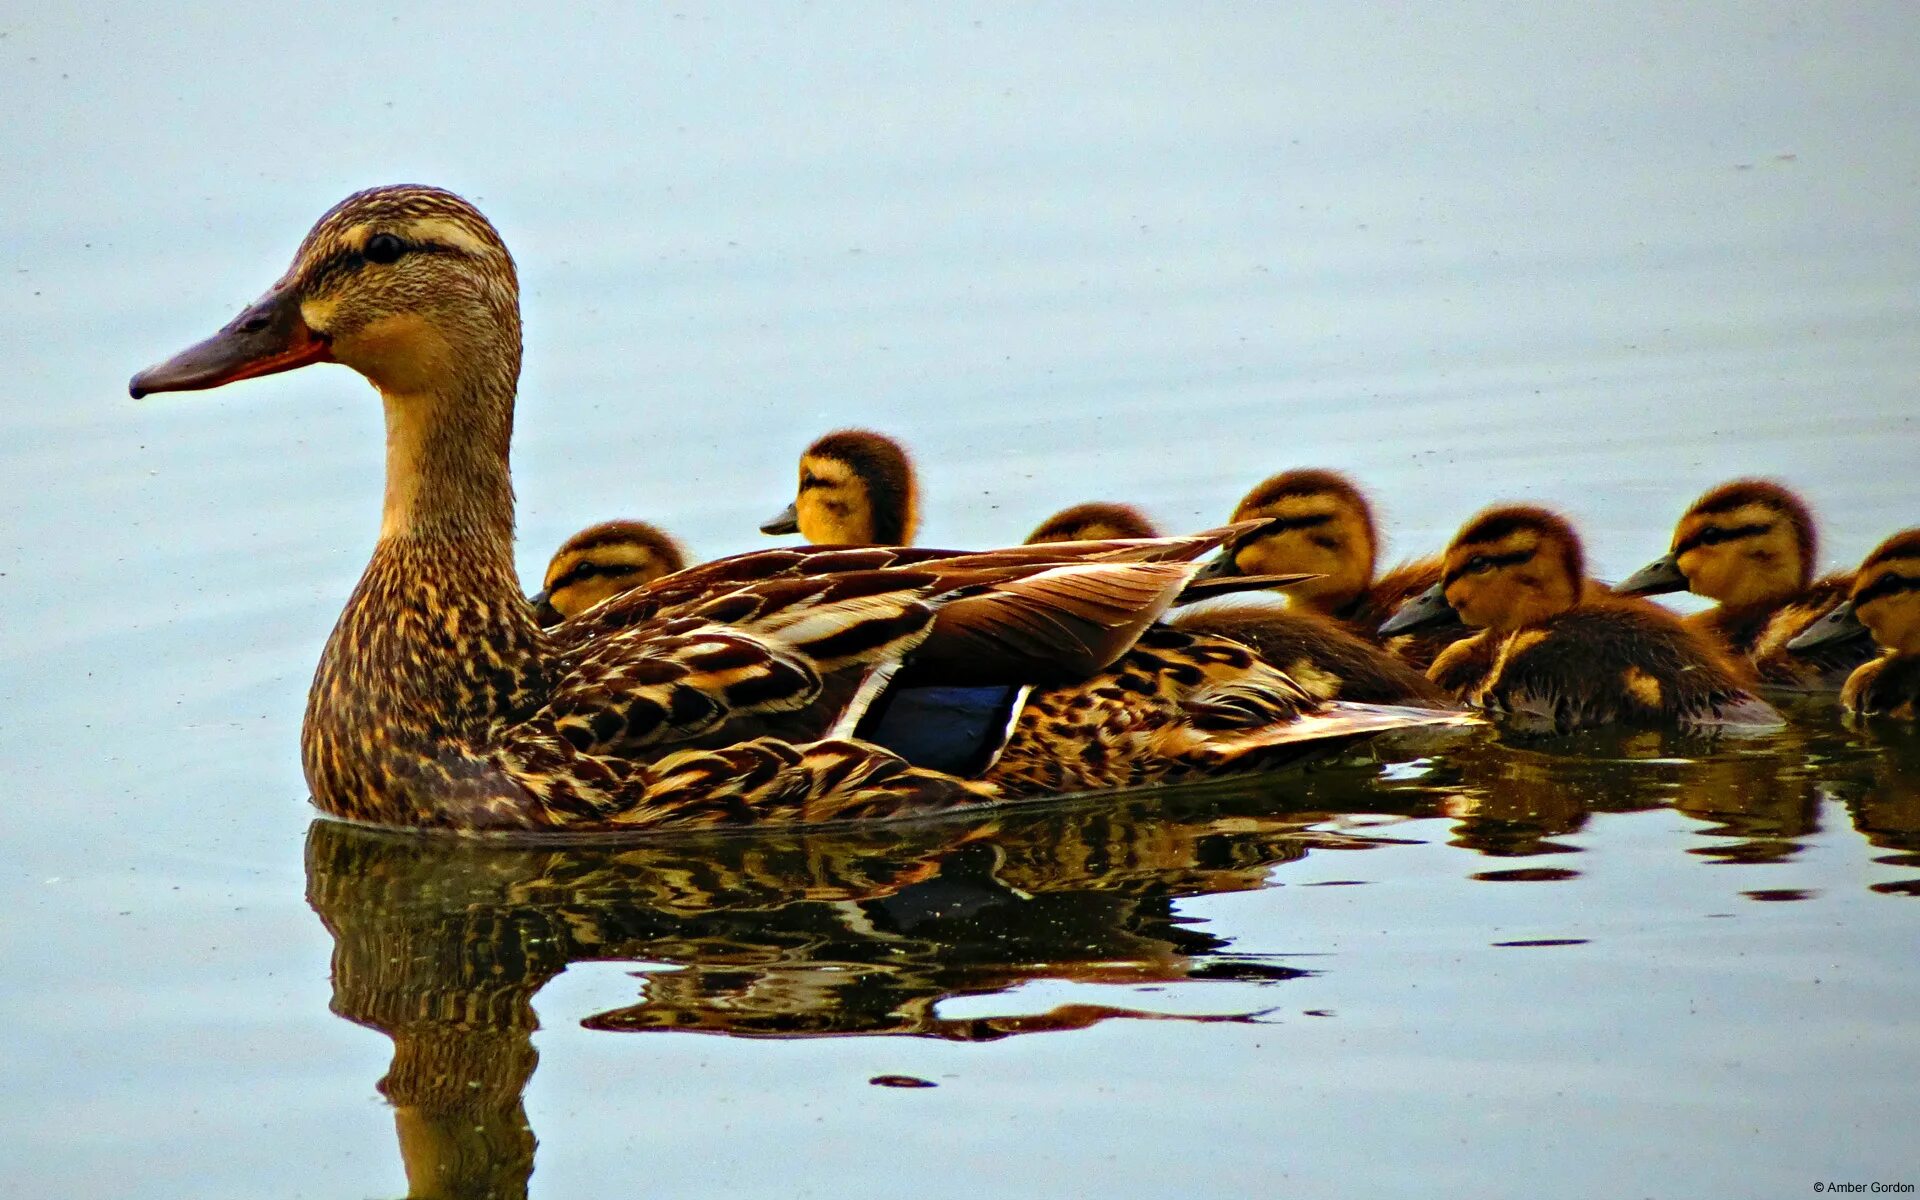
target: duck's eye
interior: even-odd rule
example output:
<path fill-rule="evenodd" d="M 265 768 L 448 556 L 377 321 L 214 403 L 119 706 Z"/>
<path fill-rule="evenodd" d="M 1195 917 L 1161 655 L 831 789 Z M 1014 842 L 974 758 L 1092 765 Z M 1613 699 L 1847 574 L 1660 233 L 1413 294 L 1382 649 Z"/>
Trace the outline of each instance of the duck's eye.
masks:
<path fill-rule="evenodd" d="M 368 239 L 363 250 L 363 254 L 366 260 L 374 264 L 387 265 L 394 263 L 405 253 L 406 245 L 398 236 L 388 233 L 378 233 Z"/>
<path fill-rule="evenodd" d="M 1492 569 L 1494 565 L 1493 561 L 1487 556 L 1482 555 L 1473 557 L 1466 565 L 1465 571 L 1470 574 L 1482 574 Z"/>

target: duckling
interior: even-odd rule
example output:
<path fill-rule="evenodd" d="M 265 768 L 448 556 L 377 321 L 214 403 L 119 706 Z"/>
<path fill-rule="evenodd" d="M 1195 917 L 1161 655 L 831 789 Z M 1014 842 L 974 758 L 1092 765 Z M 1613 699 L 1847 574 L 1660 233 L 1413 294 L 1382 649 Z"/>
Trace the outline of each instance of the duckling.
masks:
<path fill-rule="evenodd" d="M 1875 549 L 1855 574 L 1848 599 L 1791 641 L 1787 648 L 1801 654 L 1852 639 L 1862 630 L 1883 653 L 1852 671 L 1840 694 L 1846 711 L 1857 716 L 1886 716 L 1913 721 L 1920 712 L 1920 527 L 1899 532 Z"/>
<path fill-rule="evenodd" d="M 554 554 L 545 573 L 543 590 L 528 599 L 541 626 L 547 628 L 611 597 L 685 569 L 688 557 L 680 544 L 660 528 L 642 521 L 619 519 L 592 525 L 569 537 Z"/>
<path fill-rule="evenodd" d="M 1315 574 L 1318 578 L 1287 588 L 1288 602 L 1337 622 L 1363 640 L 1379 642 L 1379 627 L 1402 603 L 1436 583 L 1441 575 L 1440 559 L 1433 557 L 1399 565 L 1376 578 L 1378 535 L 1370 501 L 1348 477 L 1326 469 L 1295 469 L 1272 476 L 1251 490 L 1235 509 L 1234 521 L 1268 518 L 1268 525 L 1232 542 L 1211 567 L 1218 574 Z M 1388 648 L 1397 656 L 1423 670 L 1446 645 L 1469 634 L 1465 627 L 1434 622 L 1419 635 L 1399 638 Z"/>
<path fill-rule="evenodd" d="M 1582 542 L 1562 516 L 1536 506 L 1514 505 L 1491 508 L 1468 522 L 1446 549 L 1442 581 L 1402 607 L 1381 631 L 1386 634 L 1408 631 L 1446 608 L 1484 634 L 1446 650 L 1428 671 L 1433 679 L 1450 678 L 1458 695 L 1472 707 L 1517 718 L 1523 727 L 1564 732 L 1613 724 L 1778 727 L 1779 714 L 1752 694 L 1753 673 L 1676 616 L 1647 603 L 1613 597 L 1587 585 Z M 1485 669 L 1463 672 L 1461 661 L 1470 658 Z"/>
<path fill-rule="evenodd" d="M 844 429 L 827 434 L 813 443 L 800 458 L 798 496 L 786 509 L 760 526 L 762 532 L 774 535 L 798 533 L 815 545 L 911 545 L 919 524 L 917 478 L 909 456 L 900 442 L 870 430 Z"/>
<path fill-rule="evenodd" d="M 1619 595 L 1644 596 L 1687 591 L 1718 601 L 1717 606 L 1686 619 L 1756 666 L 1762 685 L 1800 690 L 1834 690 L 1874 654 L 1870 639 L 1863 635 L 1825 643 L 1803 656 L 1787 652 L 1788 643 L 1847 596 L 1852 580 L 1844 573 L 1814 579 L 1818 542 L 1814 518 L 1806 502 L 1790 489 L 1766 479 L 1738 479 L 1711 489 L 1691 506 L 1676 525 L 1670 553 L 1634 573 L 1614 589 Z"/>
<path fill-rule="evenodd" d="M 1066 508 L 1046 519 L 1026 538 L 1026 544 L 1123 539 L 1152 538 L 1163 536 L 1153 523 L 1138 509 L 1128 505 L 1104 502 L 1088 502 Z"/>

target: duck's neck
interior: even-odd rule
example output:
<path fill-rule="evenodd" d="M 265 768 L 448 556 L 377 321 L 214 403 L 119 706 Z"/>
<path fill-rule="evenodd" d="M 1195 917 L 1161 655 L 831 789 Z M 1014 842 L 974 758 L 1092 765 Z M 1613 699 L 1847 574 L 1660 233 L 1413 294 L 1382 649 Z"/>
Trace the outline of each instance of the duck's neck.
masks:
<path fill-rule="evenodd" d="M 438 390 L 409 392 L 383 387 L 388 432 L 386 493 L 379 541 L 360 583 L 341 616 L 317 672 L 303 739 L 308 778 L 317 804 L 338 816 L 416 824 L 436 824 L 450 807 L 517 802 L 517 792 L 488 769 L 484 754 L 489 730 L 525 715 L 545 699 L 544 643 L 519 587 L 512 560 L 513 502 L 507 457 L 516 362 L 456 374 Z"/>

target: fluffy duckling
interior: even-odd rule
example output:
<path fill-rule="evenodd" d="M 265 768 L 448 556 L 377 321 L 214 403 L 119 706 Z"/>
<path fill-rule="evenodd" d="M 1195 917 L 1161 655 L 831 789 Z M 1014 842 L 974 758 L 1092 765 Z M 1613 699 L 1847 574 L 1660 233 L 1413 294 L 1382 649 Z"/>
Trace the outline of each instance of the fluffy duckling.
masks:
<path fill-rule="evenodd" d="M 1789 654 L 1786 644 L 1846 597 L 1852 580 L 1843 574 L 1814 579 L 1818 546 L 1816 526 L 1807 503 L 1793 491 L 1766 479 L 1740 479 L 1718 486 L 1700 497 L 1684 514 L 1675 529 L 1670 553 L 1633 574 L 1615 588 L 1617 594 L 1643 596 L 1687 591 L 1718 601 L 1716 607 L 1686 619 L 1754 663 L 1763 685 L 1806 690 L 1836 689 L 1874 653 L 1866 636 L 1827 642 L 1804 655 Z"/>
<path fill-rule="evenodd" d="M 1857 630 L 1866 632 L 1883 653 L 1852 671 L 1842 690 L 1842 703 L 1852 715 L 1887 716 L 1913 721 L 1920 712 L 1920 527 L 1899 532 L 1875 549 L 1856 572 L 1848 600 L 1796 637 L 1788 646 L 1797 653 L 1816 652 L 1823 647 L 1847 641 Z"/>
<path fill-rule="evenodd" d="M 1046 519 L 1026 539 L 1026 544 L 1120 539 L 1153 538 L 1163 536 L 1154 524 L 1138 509 L 1124 504 L 1101 502 L 1089 502 L 1066 508 Z"/>
<path fill-rule="evenodd" d="M 1441 570 L 1438 557 L 1402 564 L 1376 577 L 1378 537 L 1370 501 L 1347 476 L 1322 469 L 1296 469 L 1274 475 L 1250 491 L 1234 510 L 1233 521 L 1270 518 L 1268 526 L 1230 545 L 1213 567 L 1218 573 L 1247 575 L 1309 573 L 1319 577 L 1287 589 L 1290 603 L 1338 622 L 1363 640 L 1377 641 L 1379 627 L 1402 603 L 1439 581 Z M 1469 632 L 1456 624 L 1453 628 L 1429 627 L 1417 637 L 1400 638 L 1391 648 L 1396 655 L 1422 669 L 1448 644 Z"/>
<path fill-rule="evenodd" d="M 1470 706 L 1518 718 L 1522 726 L 1562 732 L 1613 724 L 1773 727 L 1781 723 L 1777 713 L 1751 693 L 1752 673 L 1679 618 L 1652 605 L 1608 595 L 1586 584 L 1584 554 L 1578 535 L 1563 517 L 1537 506 L 1516 505 L 1491 508 L 1470 521 L 1447 547 L 1441 582 L 1409 602 L 1382 629 L 1388 634 L 1410 630 L 1448 610 L 1483 633 L 1443 651 L 1428 673 L 1436 680 L 1447 678 Z"/>
<path fill-rule="evenodd" d="M 800 458 L 798 492 L 793 504 L 760 526 L 762 532 L 775 535 L 798 533 L 815 545 L 911 545 L 919 523 L 917 479 L 909 457 L 901 443 L 873 431 L 846 429 L 829 433 L 812 444 Z"/>
<path fill-rule="evenodd" d="M 567 539 L 554 554 L 545 573 L 543 590 L 528 599 L 541 626 L 547 628 L 611 597 L 685 569 L 688 560 L 682 545 L 658 527 L 638 520 L 612 520 L 587 527 Z"/>

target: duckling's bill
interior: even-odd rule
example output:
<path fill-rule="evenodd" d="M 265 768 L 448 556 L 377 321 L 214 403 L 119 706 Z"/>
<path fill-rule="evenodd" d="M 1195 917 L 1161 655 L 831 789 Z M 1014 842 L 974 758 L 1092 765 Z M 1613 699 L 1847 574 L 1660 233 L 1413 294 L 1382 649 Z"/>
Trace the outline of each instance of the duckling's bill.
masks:
<path fill-rule="evenodd" d="M 1849 600 L 1840 604 L 1809 626 L 1786 644 L 1790 652 L 1800 652 L 1868 636 L 1868 628 L 1857 616 L 1853 602 Z"/>
<path fill-rule="evenodd" d="M 797 501 L 787 505 L 782 511 L 759 526 L 761 533 L 772 535 L 788 535 L 800 532 Z"/>
<path fill-rule="evenodd" d="M 135 400 L 156 392 L 203 390 L 240 380 L 285 371 L 315 363 L 333 361 L 329 341 L 309 327 L 302 314 L 298 297 L 291 289 L 275 288 L 238 315 L 216 334 L 135 375 L 130 382 L 129 393 Z"/>
<path fill-rule="evenodd" d="M 1636 571 L 1612 589 L 1616 595 L 1641 596 L 1673 593 L 1689 590 L 1689 581 L 1679 568 L 1677 554 L 1671 553 Z"/>
<path fill-rule="evenodd" d="M 1380 637 L 1391 637 L 1420 631 L 1444 628 L 1460 624 L 1459 615 L 1447 600 L 1443 584 L 1435 584 L 1402 604 L 1379 628 Z"/>

